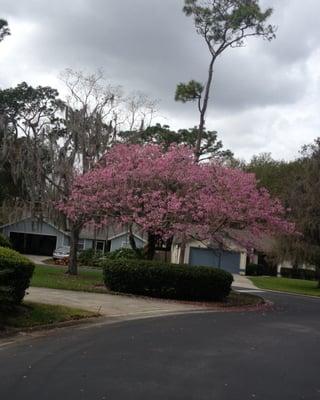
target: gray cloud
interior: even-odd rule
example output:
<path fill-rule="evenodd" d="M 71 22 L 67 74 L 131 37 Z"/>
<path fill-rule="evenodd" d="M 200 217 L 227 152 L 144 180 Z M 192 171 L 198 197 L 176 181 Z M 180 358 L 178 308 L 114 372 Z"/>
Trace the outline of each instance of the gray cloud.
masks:
<path fill-rule="evenodd" d="M 122 85 L 129 90 L 140 89 L 161 100 L 161 115 L 167 116 L 169 123 L 176 127 L 192 126 L 197 123 L 197 114 L 192 105 L 175 104 L 173 97 L 176 83 L 194 78 L 201 81 L 205 79 L 208 60 L 207 51 L 200 37 L 196 35 L 191 19 L 186 18 L 181 10 L 183 4 L 182 0 L 73 0 L 66 1 L 32 0 L 21 0 L 17 2 L 1 0 L 2 17 L 7 17 L 12 26 L 12 37 L 5 40 L 1 45 L 0 85 L 14 84 L 23 79 L 35 83 L 57 84 L 55 78 L 61 70 L 67 67 L 92 70 L 102 67 L 111 82 Z M 283 140 L 283 128 L 295 131 L 295 122 L 297 114 L 307 115 L 311 105 L 306 102 L 311 88 L 317 83 L 316 68 L 311 68 L 317 60 L 318 41 L 320 29 L 317 19 L 320 9 L 320 3 L 316 0 L 282 0 L 264 0 L 262 4 L 274 7 L 273 22 L 278 25 L 277 40 L 270 43 L 252 39 L 244 49 L 232 49 L 221 58 L 217 64 L 214 86 L 207 122 L 210 129 L 218 128 L 220 135 L 233 150 L 243 156 L 267 149 L 277 154 Z M 318 122 L 308 115 L 306 124 L 308 132 L 303 138 L 290 141 L 297 147 L 307 138 L 317 135 Z M 280 130 L 283 112 L 291 114 L 291 121 L 284 123 Z M 313 93 L 312 108 L 319 104 L 319 93 Z M 268 129 L 268 140 L 262 140 L 262 133 Z M 292 156 L 293 150 L 284 148 L 287 157 Z M 246 137 L 246 145 L 239 141 L 238 137 Z M 300 127 L 300 119 L 296 124 Z"/>

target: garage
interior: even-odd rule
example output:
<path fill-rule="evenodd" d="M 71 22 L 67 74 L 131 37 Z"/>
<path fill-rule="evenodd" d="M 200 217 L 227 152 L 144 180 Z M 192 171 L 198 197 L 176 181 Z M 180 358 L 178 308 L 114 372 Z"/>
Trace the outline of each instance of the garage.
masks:
<path fill-rule="evenodd" d="M 239 252 L 226 251 L 222 251 L 211 249 L 190 247 L 189 264 L 195 266 L 197 265 L 220 268 L 229 272 L 233 274 L 240 274 L 240 262 L 241 256 Z"/>
<path fill-rule="evenodd" d="M 16 232 L 10 232 L 10 240 L 14 248 L 15 249 L 20 252 L 26 254 L 40 255 L 51 256 L 56 247 L 57 240 L 57 236 L 24 233 Z"/>

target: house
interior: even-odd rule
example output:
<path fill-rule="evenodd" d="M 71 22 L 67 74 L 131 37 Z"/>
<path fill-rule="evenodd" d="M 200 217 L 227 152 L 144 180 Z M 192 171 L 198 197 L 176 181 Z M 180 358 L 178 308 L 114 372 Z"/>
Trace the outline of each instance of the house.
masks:
<path fill-rule="evenodd" d="M 184 256 L 184 264 L 197 265 L 220 268 L 234 274 L 238 274 L 245 275 L 247 259 L 247 250 L 234 243 L 230 243 L 227 250 L 223 250 L 210 246 L 210 242 L 202 242 L 194 240 L 186 242 Z M 181 251 L 181 243 L 175 241 L 172 246 L 171 255 L 171 263 L 179 263 Z"/>
<path fill-rule="evenodd" d="M 0 226 L 0 232 L 9 238 L 15 249 L 22 253 L 49 256 L 51 256 L 54 250 L 59 247 L 70 245 L 70 232 L 62 229 L 50 221 L 46 220 L 39 220 L 28 217 L 15 222 Z M 184 263 L 191 265 L 201 265 L 220 268 L 235 274 L 245 274 L 247 258 L 247 251 L 234 243 L 230 243 L 227 250 L 220 250 L 207 243 L 194 240 L 187 241 L 184 256 Z M 129 237 L 129 231 L 124 227 L 111 225 L 100 229 L 88 226 L 81 231 L 78 247 L 79 251 L 85 250 L 93 248 L 105 252 L 113 251 L 122 248 L 130 248 Z M 173 263 L 179 263 L 180 259 L 181 245 L 177 239 L 170 248 L 162 249 L 157 249 L 156 258 L 163 261 L 171 261 Z M 134 232 L 135 241 L 138 248 L 143 248 L 147 242 L 143 233 L 136 229 Z"/>
<path fill-rule="evenodd" d="M 22 253 L 40 255 L 51 256 L 54 250 L 59 247 L 70 245 L 70 232 L 57 227 L 54 223 L 46 220 L 39 220 L 28 217 L 15 222 L 0 226 L 0 233 L 9 238 L 14 248 Z M 117 227 L 112 226 L 98 229 L 91 227 L 84 228 L 80 235 L 78 247 L 79 251 L 93 248 L 104 252 L 113 251 L 122 248 L 126 248 L 130 247 L 129 240 L 129 231 L 124 227 Z M 137 247 L 142 248 L 146 242 L 143 236 L 135 232 L 134 235 Z"/>
<path fill-rule="evenodd" d="M 70 232 L 60 228 L 50 221 L 46 220 L 39 220 L 28 217 L 9 224 L 0 226 L 0 232 L 9 238 L 15 249 L 22 253 L 49 256 L 51 256 L 54 250 L 59 247 L 70 245 Z M 193 241 L 189 241 L 186 245 L 184 262 L 187 264 L 194 265 L 203 265 L 221 268 L 233 273 L 245 273 L 246 261 L 247 255 L 245 250 L 234 245 L 230 247 L 229 251 L 219 251 L 212 248 L 201 242 Z M 116 250 L 120 248 L 130 248 L 129 237 L 129 231 L 125 227 L 113 226 L 108 226 L 100 229 L 87 226 L 81 232 L 78 247 L 79 251 L 85 250 L 93 248 L 105 252 Z M 179 263 L 181 247 L 178 242 L 174 242 L 171 248 L 171 262 L 175 263 Z M 142 248 L 147 243 L 142 232 L 135 231 L 134 235 L 137 247 Z M 169 262 L 170 258 L 170 249 L 165 254 Z"/>
<path fill-rule="evenodd" d="M 309 271 L 316 272 L 317 269 L 316 266 L 305 263 L 301 263 L 296 266 L 294 266 L 293 262 L 286 260 L 288 261 L 284 261 L 277 264 L 277 276 L 286 276 L 282 274 L 282 270 L 295 270 L 293 269 L 304 270 Z"/>
<path fill-rule="evenodd" d="M 114 251 L 120 248 L 131 248 L 129 240 L 129 232 L 127 231 L 122 231 L 122 232 L 113 236 L 109 237 L 110 245 L 110 250 L 108 251 Z M 146 240 L 137 234 L 134 234 L 134 236 L 137 248 L 142 248 L 146 245 Z"/>

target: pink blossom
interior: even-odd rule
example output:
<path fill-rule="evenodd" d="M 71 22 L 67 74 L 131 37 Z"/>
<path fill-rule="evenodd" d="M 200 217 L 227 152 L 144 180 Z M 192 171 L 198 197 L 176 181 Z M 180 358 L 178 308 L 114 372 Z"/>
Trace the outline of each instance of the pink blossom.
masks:
<path fill-rule="evenodd" d="M 129 223 L 137 224 L 145 231 L 167 239 L 175 235 L 225 244 L 226 239 L 234 239 L 248 248 L 252 247 L 252 239 L 265 234 L 294 233 L 294 226 L 285 220 L 285 210 L 277 199 L 272 199 L 266 189 L 258 189 L 255 176 L 236 169 L 228 168 L 213 161 L 205 164 L 196 163 L 192 150 L 184 146 L 172 145 L 166 153 L 157 145 L 120 145 L 110 149 L 98 165 L 86 174 L 75 179 L 72 192 L 67 202 L 60 207 L 71 220 L 94 221 L 99 224 L 114 223 L 118 224 Z"/>

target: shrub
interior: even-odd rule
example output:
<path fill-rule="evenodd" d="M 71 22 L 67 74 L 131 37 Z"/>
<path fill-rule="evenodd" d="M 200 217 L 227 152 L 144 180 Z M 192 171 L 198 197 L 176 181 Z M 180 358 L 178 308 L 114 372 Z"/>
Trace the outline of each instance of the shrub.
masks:
<path fill-rule="evenodd" d="M 281 277 L 290 278 L 292 278 L 292 270 L 291 268 L 287 268 L 283 267 L 280 269 L 280 273 Z"/>
<path fill-rule="evenodd" d="M 246 267 L 246 275 L 251 276 L 262 276 L 263 274 L 263 265 L 257 264 L 248 264 Z"/>
<path fill-rule="evenodd" d="M 34 264 L 28 259 L 17 252 L 8 248 L 0 247 L 0 306 L 14 306 L 20 304 L 25 295 L 25 291 L 29 286 L 34 269 Z"/>
<path fill-rule="evenodd" d="M 316 280 L 320 279 L 318 277 L 317 271 L 305 269 L 304 269 L 300 271 L 303 271 L 303 279 L 308 280 Z"/>
<path fill-rule="evenodd" d="M 11 248 L 12 246 L 9 239 L 5 236 L 1 234 L 0 235 L 0 247 L 2 247 Z"/>
<path fill-rule="evenodd" d="M 277 277 L 275 276 L 277 276 L 277 265 L 273 264 L 275 265 L 268 265 L 270 264 L 266 265 L 265 264 L 264 275 L 271 276 Z"/>
<path fill-rule="evenodd" d="M 142 251 L 138 249 L 135 252 L 133 249 L 127 248 L 121 248 L 107 254 L 106 257 L 106 258 L 114 260 L 121 259 L 131 259 L 129 260 L 138 259 L 142 259 L 143 257 Z"/>
<path fill-rule="evenodd" d="M 282 277 L 290 278 L 293 279 L 312 280 L 316 280 L 318 279 L 316 271 L 307 269 L 292 268 L 288 268 L 282 267 L 280 273 Z"/>
<path fill-rule="evenodd" d="M 276 265 L 262 264 L 248 264 L 246 267 L 246 275 L 249 276 L 277 276 L 277 267 Z"/>
<path fill-rule="evenodd" d="M 96 266 L 96 265 L 99 261 L 103 255 L 103 252 L 98 250 L 99 251 L 95 251 L 92 247 L 91 249 L 83 250 L 79 255 L 78 260 L 81 264 L 89 266 Z"/>
<path fill-rule="evenodd" d="M 104 281 L 107 288 L 113 291 L 155 297 L 185 300 L 220 301 L 229 295 L 233 278 L 231 274 L 225 271 L 213 268 L 198 266 L 187 266 L 144 260 L 128 260 L 122 259 L 114 260 L 106 259 L 101 263 L 104 270 Z"/>
<path fill-rule="evenodd" d="M 89 266 L 99 267 L 101 262 L 106 259 L 114 260 L 121 259 L 143 259 L 142 251 L 135 251 L 131 249 L 123 248 L 105 254 L 101 251 L 96 251 L 91 248 L 81 252 L 78 258 L 79 262 L 84 265 Z"/>

